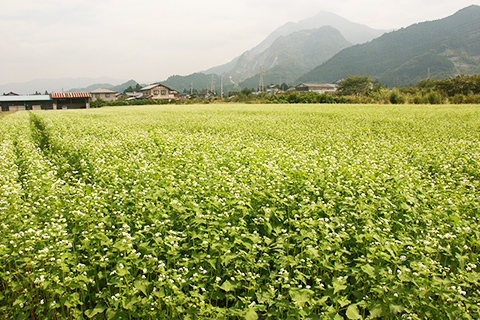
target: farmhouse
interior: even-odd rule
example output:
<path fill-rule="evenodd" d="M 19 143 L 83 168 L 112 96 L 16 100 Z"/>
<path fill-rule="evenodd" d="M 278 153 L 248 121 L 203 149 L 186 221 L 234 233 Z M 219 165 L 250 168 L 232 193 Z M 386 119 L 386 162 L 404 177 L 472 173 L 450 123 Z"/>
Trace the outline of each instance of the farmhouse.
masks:
<path fill-rule="evenodd" d="M 215 93 L 213 91 L 206 89 L 203 90 L 197 93 L 197 97 L 200 98 L 209 99 L 211 97 L 215 96 Z"/>
<path fill-rule="evenodd" d="M 98 100 L 96 99 L 101 99 L 105 101 L 112 101 L 116 100 L 118 96 L 118 92 L 107 88 L 101 88 L 91 91 L 92 101 Z"/>
<path fill-rule="evenodd" d="M 167 86 L 160 83 L 156 83 L 150 85 L 143 88 L 141 88 L 142 95 L 142 99 L 150 99 L 154 100 L 167 99 L 167 100 L 176 99 L 178 95 L 178 91 L 175 90 Z"/>
<path fill-rule="evenodd" d="M 296 91 L 303 92 L 309 92 L 328 93 L 332 93 L 336 92 L 337 88 L 338 87 L 334 84 L 325 84 L 307 83 L 298 84 L 295 88 Z"/>
<path fill-rule="evenodd" d="M 53 100 L 50 95 L 18 95 L 11 94 L 7 95 L 0 96 L 0 101 L 1 111 L 15 111 L 30 110 L 53 109 Z"/>
<path fill-rule="evenodd" d="M 130 100 L 141 99 L 141 98 L 143 94 L 141 92 L 137 92 L 133 91 L 134 92 L 126 92 L 123 94 L 127 97 L 126 98 L 125 100 L 129 101 Z"/>
<path fill-rule="evenodd" d="M 91 94 L 88 92 L 69 92 L 65 93 L 51 93 L 50 95 L 53 100 L 53 109 L 59 109 L 57 108 L 66 109 L 80 109 L 84 108 L 89 109 L 90 107 Z"/>

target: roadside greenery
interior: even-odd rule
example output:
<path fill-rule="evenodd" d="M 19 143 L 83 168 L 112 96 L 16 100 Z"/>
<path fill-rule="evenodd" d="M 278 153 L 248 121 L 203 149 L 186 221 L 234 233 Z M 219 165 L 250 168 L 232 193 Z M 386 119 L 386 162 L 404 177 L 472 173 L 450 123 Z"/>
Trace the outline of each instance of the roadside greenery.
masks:
<path fill-rule="evenodd" d="M 75 110 L 17 112 L 1 120 L 0 133 L 0 319 L 424 319 L 475 319 L 480 311 L 479 269 L 480 239 L 480 114 L 478 105 L 447 106 L 343 105 L 272 105 L 220 104 L 187 106 L 144 106 Z"/>

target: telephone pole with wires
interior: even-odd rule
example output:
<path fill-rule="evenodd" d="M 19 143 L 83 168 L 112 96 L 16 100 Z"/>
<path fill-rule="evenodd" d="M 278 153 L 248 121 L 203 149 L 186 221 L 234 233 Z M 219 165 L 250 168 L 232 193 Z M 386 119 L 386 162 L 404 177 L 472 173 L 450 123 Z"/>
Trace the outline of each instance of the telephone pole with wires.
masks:
<path fill-rule="evenodd" d="M 215 81 L 214 74 L 212 74 L 211 77 L 211 89 L 212 93 L 216 94 L 215 93 Z"/>
<path fill-rule="evenodd" d="M 259 91 L 262 92 L 264 91 L 264 70 L 263 65 L 261 65 L 260 70 L 260 74 L 259 87 Z"/>

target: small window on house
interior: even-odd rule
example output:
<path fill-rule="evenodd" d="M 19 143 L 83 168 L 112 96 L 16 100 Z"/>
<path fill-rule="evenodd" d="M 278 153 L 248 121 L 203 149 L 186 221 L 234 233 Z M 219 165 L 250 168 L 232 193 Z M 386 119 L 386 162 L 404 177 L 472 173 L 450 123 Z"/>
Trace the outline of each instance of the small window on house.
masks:
<path fill-rule="evenodd" d="M 166 95 L 166 90 L 161 90 L 161 95 Z"/>
<path fill-rule="evenodd" d="M 98 98 L 100 97 L 100 94 L 95 94 L 95 97 Z"/>
<path fill-rule="evenodd" d="M 110 94 L 106 94 L 105 97 L 108 98 L 110 97 Z"/>
<path fill-rule="evenodd" d="M 154 95 L 158 95 L 159 93 L 158 89 L 157 91 L 156 89 L 154 92 Z"/>

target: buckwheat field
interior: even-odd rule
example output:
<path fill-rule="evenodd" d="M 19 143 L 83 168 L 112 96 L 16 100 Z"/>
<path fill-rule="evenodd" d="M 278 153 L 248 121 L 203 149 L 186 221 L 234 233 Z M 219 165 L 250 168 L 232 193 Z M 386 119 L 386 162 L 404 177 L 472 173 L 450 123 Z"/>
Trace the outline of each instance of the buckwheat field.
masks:
<path fill-rule="evenodd" d="M 172 105 L 105 108 L 99 109 L 20 112 L 0 118 L 0 319 L 448 319 L 476 319 L 480 311 L 479 265 L 480 239 L 480 105 L 422 106 L 352 105 L 231 105 Z"/>

